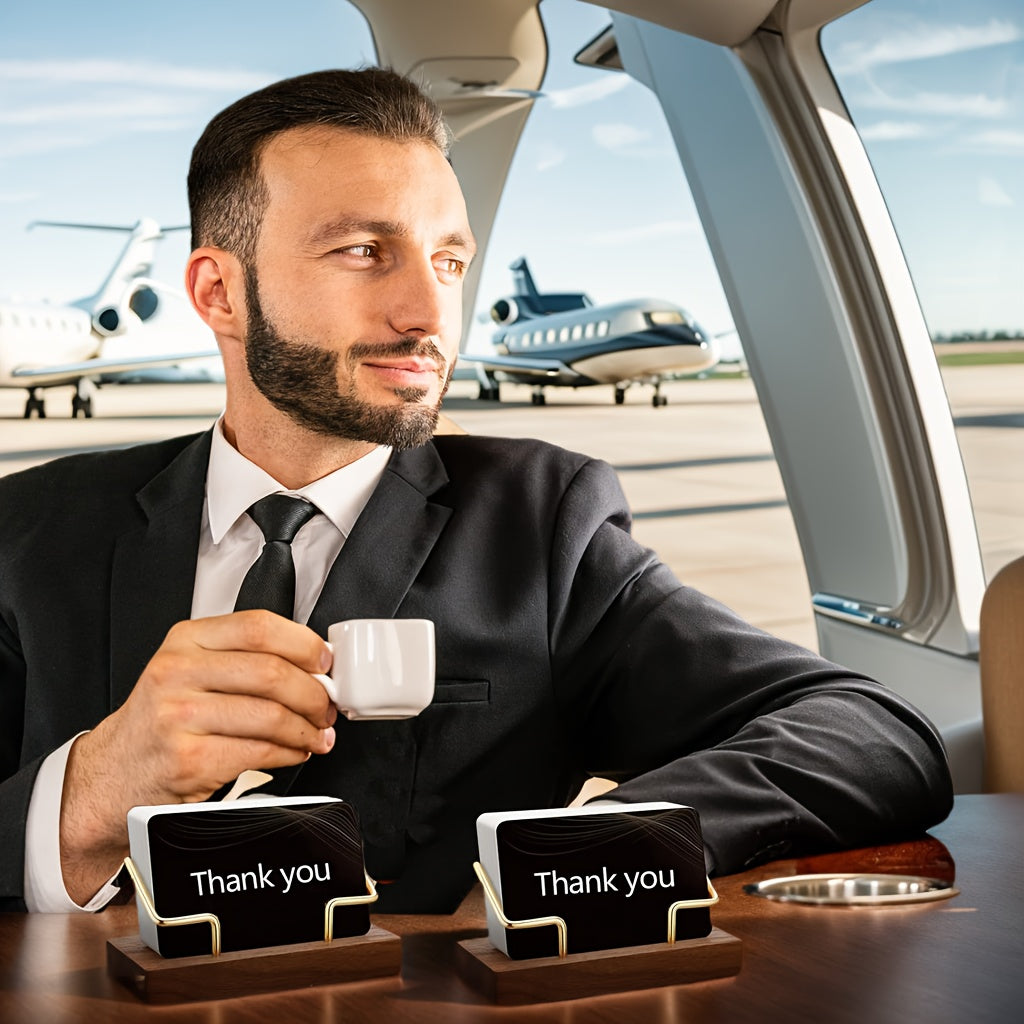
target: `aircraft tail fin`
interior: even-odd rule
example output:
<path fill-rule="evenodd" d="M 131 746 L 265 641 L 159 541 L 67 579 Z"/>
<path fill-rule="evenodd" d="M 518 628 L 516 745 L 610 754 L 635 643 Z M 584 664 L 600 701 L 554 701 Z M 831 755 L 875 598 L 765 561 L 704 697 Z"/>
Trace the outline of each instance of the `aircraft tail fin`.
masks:
<path fill-rule="evenodd" d="M 540 296 L 525 257 L 520 257 L 509 266 L 513 272 L 515 289 L 518 294 L 527 296 L 539 304 Z"/>
<path fill-rule="evenodd" d="M 51 221 L 33 221 L 28 227 L 43 226 L 100 230 L 127 233 L 129 237 L 120 255 L 95 294 L 73 304 L 89 311 L 93 316 L 95 330 L 104 335 L 120 333 L 124 328 L 124 313 L 122 306 L 130 303 L 136 282 L 141 278 L 147 278 L 152 270 L 156 243 L 169 231 L 188 230 L 188 225 L 161 228 L 152 218 L 142 218 L 133 226 Z"/>

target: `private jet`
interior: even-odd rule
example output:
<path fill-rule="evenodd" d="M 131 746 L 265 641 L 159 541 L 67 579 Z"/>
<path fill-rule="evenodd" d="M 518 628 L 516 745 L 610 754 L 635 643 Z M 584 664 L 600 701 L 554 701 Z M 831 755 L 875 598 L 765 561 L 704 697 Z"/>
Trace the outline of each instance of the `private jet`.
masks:
<path fill-rule="evenodd" d="M 93 416 L 94 382 L 124 372 L 171 366 L 190 360 L 215 358 L 218 354 L 211 336 L 204 334 L 194 347 L 168 351 L 152 328 L 153 320 L 163 301 L 159 293 L 173 291 L 150 277 L 156 244 L 169 231 L 184 230 L 180 227 L 161 228 L 154 220 L 143 217 L 134 226 L 37 221 L 30 225 L 124 232 L 129 236 L 125 247 L 97 292 L 67 305 L 0 303 L 0 387 L 28 389 L 24 418 L 46 417 L 43 388 L 73 384 L 72 418 Z"/>
<path fill-rule="evenodd" d="M 717 350 L 713 340 L 682 308 L 666 301 L 647 298 L 596 306 L 586 293 L 542 293 L 537 289 L 525 257 L 511 263 L 516 293 L 498 300 L 490 308 L 490 317 L 500 328 L 493 337 L 496 354 L 486 356 L 460 355 L 461 362 L 477 366 L 481 399 L 500 401 L 500 381 L 531 384 L 533 405 L 545 404 L 545 386 L 573 387 L 612 384 L 616 404 L 623 404 L 627 387 L 639 381 L 654 384 L 652 404 L 657 408 L 668 403 L 660 384 L 667 375 L 700 373 L 717 362 Z"/>

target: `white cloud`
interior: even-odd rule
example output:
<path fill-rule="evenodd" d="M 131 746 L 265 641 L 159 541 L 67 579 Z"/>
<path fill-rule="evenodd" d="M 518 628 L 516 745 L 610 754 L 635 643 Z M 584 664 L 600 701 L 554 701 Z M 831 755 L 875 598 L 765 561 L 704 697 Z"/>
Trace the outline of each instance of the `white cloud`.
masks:
<path fill-rule="evenodd" d="M 259 72 L 240 70 L 220 70 L 156 63 L 87 59 L 66 61 L 46 60 L 0 60 L 0 80 L 12 82 L 37 82 L 48 85 L 58 84 L 131 85 L 147 87 L 168 87 L 207 91 L 248 92 L 272 82 L 275 76 Z"/>
<path fill-rule="evenodd" d="M 975 147 L 996 150 L 1003 152 L 1016 153 L 1024 152 L 1024 131 L 1017 131 L 1010 129 L 992 129 L 969 136 L 965 141 Z"/>
<path fill-rule="evenodd" d="M 0 204 L 18 204 L 36 199 L 41 194 L 38 192 L 10 192 L 6 193 L 0 192 Z"/>
<path fill-rule="evenodd" d="M 21 127 L 48 124 L 70 123 L 79 125 L 92 120 L 115 125 L 129 119 L 143 118 L 151 122 L 153 118 L 180 117 L 184 107 L 191 106 L 191 101 L 184 101 L 178 96 L 153 94 L 149 95 L 134 94 L 98 99 L 80 99 L 57 103 L 4 108 L 0 110 L 0 124 Z"/>
<path fill-rule="evenodd" d="M 701 230 L 698 222 L 675 219 L 595 233 L 590 237 L 593 243 L 605 245 L 629 243 L 695 234 Z"/>
<path fill-rule="evenodd" d="M 650 140 L 650 133 L 639 129 L 632 125 L 620 122 L 611 122 L 594 125 L 591 130 L 594 141 L 604 148 L 611 150 L 618 150 L 639 145 Z"/>
<path fill-rule="evenodd" d="M 545 95 L 551 106 L 557 109 L 568 109 L 596 102 L 621 90 L 629 85 L 632 79 L 624 73 L 609 73 L 590 82 L 582 85 L 559 90 L 545 91 Z"/>
<path fill-rule="evenodd" d="M 543 172 L 551 169 L 563 163 L 567 157 L 567 152 L 563 149 L 549 144 L 545 144 L 540 146 L 534 166 L 537 172 Z"/>
<path fill-rule="evenodd" d="M 966 93 L 962 94 L 916 91 L 899 97 L 877 90 L 857 96 L 852 105 L 859 108 L 905 112 L 920 115 L 963 117 L 974 119 L 994 119 L 1006 116 L 1010 112 L 1009 101 L 976 93 L 972 94 Z"/>
<path fill-rule="evenodd" d="M 922 124 L 915 122 L 904 122 L 883 120 L 871 125 L 866 126 L 860 130 L 861 138 L 867 141 L 889 141 L 921 138 L 928 134 L 928 129 Z"/>
<path fill-rule="evenodd" d="M 25 133 L 5 132 L 0 138 L 0 160 L 43 155 L 90 145 L 97 141 L 96 135 L 75 132 L 55 134 L 51 132 L 40 133 L 30 131 Z"/>
<path fill-rule="evenodd" d="M 998 182 L 993 177 L 984 176 L 979 179 L 978 186 L 978 197 L 981 205 L 996 207 L 1011 207 L 1015 205 L 1013 200 Z"/>
<path fill-rule="evenodd" d="M 923 23 L 908 26 L 901 31 L 887 33 L 884 38 L 867 41 L 849 42 L 839 47 L 833 63 L 840 73 L 857 73 L 878 66 L 933 58 L 1015 42 L 1024 37 L 1024 32 L 1012 22 L 993 18 L 985 24 L 973 25 L 954 24 L 939 26 Z"/>

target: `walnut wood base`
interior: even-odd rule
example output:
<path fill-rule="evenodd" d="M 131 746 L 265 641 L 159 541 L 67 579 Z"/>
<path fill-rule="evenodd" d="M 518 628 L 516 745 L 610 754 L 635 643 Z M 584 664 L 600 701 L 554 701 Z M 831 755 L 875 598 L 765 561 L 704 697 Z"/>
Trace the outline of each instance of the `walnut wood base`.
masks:
<path fill-rule="evenodd" d="M 459 941 L 456 957 L 456 968 L 464 981 L 493 1002 L 506 1005 L 518 1005 L 563 1000 L 685 983 L 735 975 L 740 969 L 743 948 L 740 940 L 719 928 L 714 928 L 707 937 L 680 941 L 671 946 L 665 943 L 573 954 L 564 958 L 550 957 L 512 961 L 485 937 Z"/>
<path fill-rule="evenodd" d="M 400 974 L 401 964 L 401 940 L 397 935 L 372 925 L 367 935 L 336 939 L 331 943 L 313 942 L 210 955 L 169 959 L 162 957 L 147 946 L 138 935 L 110 939 L 107 943 L 107 972 L 148 1003 L 163 1004 L 222 999 L 287 989 L 336 984 Z"/>

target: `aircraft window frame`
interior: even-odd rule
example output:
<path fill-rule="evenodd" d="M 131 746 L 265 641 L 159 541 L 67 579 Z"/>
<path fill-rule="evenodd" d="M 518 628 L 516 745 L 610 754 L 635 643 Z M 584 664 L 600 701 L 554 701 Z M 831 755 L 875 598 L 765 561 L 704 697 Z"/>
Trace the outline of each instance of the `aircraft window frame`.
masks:
<path fill-rule="evenodd" d="M 606 320 L 602 320 L 598 322 L 596 330 L 597 337 L 604 337 L 609 333 L 610 327 L 610 322 Z"/>
<path fill-rule="evenodd" d="M 1009 163 L 1020 154 L 999 149 L 1013 139 L 1024 139 L 1024 110 L 1005 69 L 1008 63 L 1020 64 L 1010 47 L 1019 49 L 1024 20 L 1010 17 L 999 3 L 972 6 L 969 19 L 977 38 L 989 36 L 987 44 L 952 43 L 923 58 L 898 59 L 896 52 L 865 73 L 857 64 L 858 45 L 870 56 L 873 51 L 865 39 L 887 36 L 886 27 L 918 24 L 920 37 L 948 28 L 949 12 L 931 6 L 926 13 L 899 0 L 875 0 L 824 25 L 818 35 L 818 47 L 860 137 L 892 221 L 932 341 L 933 351 L 946 394 L 953 397 L 962 387 L 969 365 L 1020 358 L 1013 347 L 1024 341 L 1024 315 L 1011 311 L 1008 324 L 1005 309 L 971 328 L 951 328 L 941 305 L 951 302 L 940 282 L 951 279 L 954 292 L 966 280 L 991 278 L 993 271 L 964 272 L 973 247 L 983 238 L 985 247 L 1024 267 L 1019 251 L 1019 220 L 1015 217 L 1014 180 L 1020 177 Z M 997 423 L 1009 423 L 1022 410 L 994 395 L 977 414 L 954 419 L 958 452 L 967 478 L 971 509 L 987 580 L 1024 552 L 1024 515 L 1011 516 L 1012 494 L 1024 484 L 1024 434 Z M 915 92 L 924 97 L 930 75 L 945 81 L 945 91 L 932 94 L 932 104 L 969 92 L 977 103 L 986 100 L 988 114 L 972 117 L 962 112 L 911 108 L 908 102 Z M 926 189 L 911 188 L 900 178 L 900 163 L 911 145 L 922 150 L 914 164 L 929 167 L 929 183 Z M 944 213 L 941 240 L 929 246 L 922 227 L 940 194 Z M 963 169 L 967 160 L 981 165 L 973 195 Z M 1006 453 L 996 471 L 980 453 L 995 448 Z M 966 292 L 965 299 L 981 308 L 983 300 Z M 879 95 L 894 109 L 878 110 Z M 1010 377 L 1021 369 L 1006 365 Z"/>

